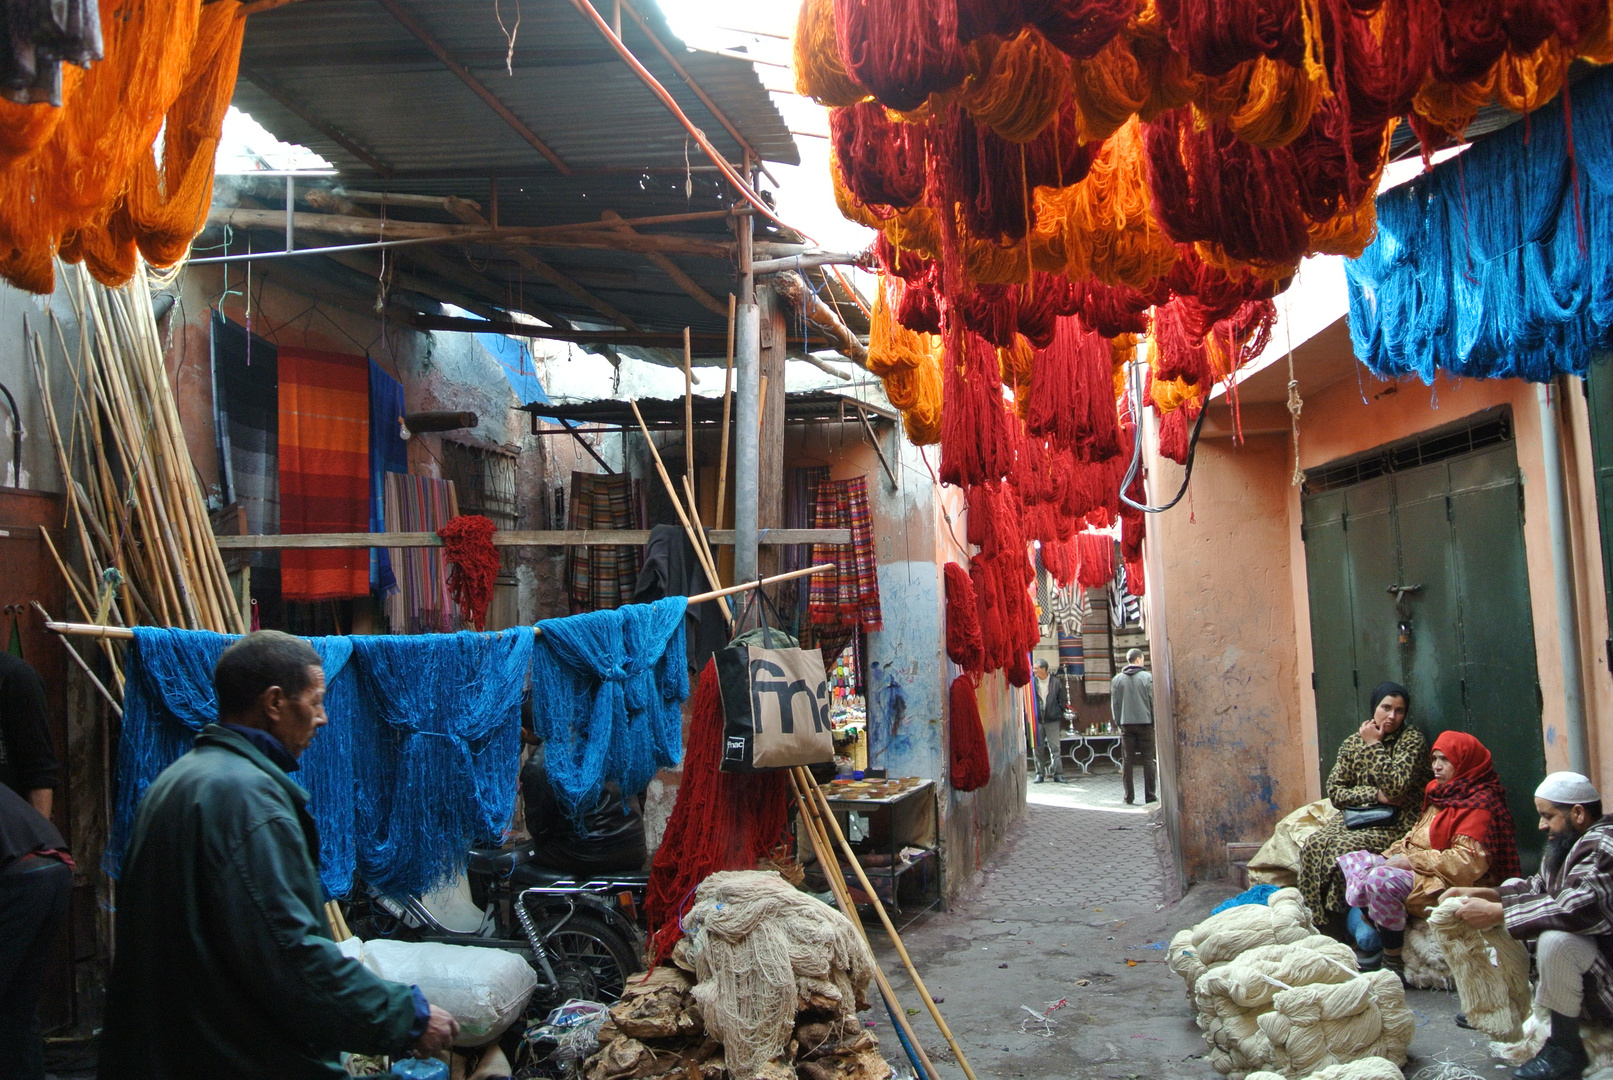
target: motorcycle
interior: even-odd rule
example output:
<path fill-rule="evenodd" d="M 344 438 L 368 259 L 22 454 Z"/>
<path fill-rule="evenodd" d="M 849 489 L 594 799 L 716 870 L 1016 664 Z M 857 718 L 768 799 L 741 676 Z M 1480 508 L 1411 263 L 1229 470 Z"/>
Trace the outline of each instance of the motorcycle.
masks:
<path fill-rule="evenodd" d="M 348 923 L 361 936 L 516 950 L 528 961 L 537 975 L 537 987 L 528 1006 L 528 1016 L 542 1016 L 572 998 L 611 1004 L 620 998 L 632 973 L 641 970 L 645 939 L 638 923 L 648 881 L 647 873 L 614 873 L 582 878 L 538 864 L 532 848 L 475 847 L 468 851 L 466 873 L 451 886 L 423 897 L 388 897 L 362 886 L 349 904 Z"/>

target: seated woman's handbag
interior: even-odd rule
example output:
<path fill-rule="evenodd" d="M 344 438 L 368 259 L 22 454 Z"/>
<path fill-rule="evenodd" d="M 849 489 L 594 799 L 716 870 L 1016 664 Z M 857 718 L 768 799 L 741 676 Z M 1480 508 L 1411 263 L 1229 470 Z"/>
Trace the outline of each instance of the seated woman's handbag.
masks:
<path fill-rule="evenodd" d="M 755 772 L 833 761 L 834 752 L 830 713 L 830 695 L 820 649 L 801 650 L 789 635 L 768 627 L 765 611 L 772 604 L 758 588 L 751 597 L 762 597 L 761 628 L 741 635 L 714 656 L 725 722 L 724 741 L 719 767 L 724 772 Z M 736 622 L 743 626 L 743 614 Z"/>
<path fill-rule="evenodd" d="M 1345 827 L 1350 830 L 1364 829 L 1386 824 L 1395 818 L 1398 812 L 1398 807 L 1386 805 L 1378 805 L 1366 808 L 1343 808 L 1342 813 Z"/>

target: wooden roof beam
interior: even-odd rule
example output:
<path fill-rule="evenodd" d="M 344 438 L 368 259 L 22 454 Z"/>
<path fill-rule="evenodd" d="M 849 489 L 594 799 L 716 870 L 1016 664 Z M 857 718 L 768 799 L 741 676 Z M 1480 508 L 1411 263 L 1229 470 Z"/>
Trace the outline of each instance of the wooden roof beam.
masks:
<path fill-rule="evenodd" d="M 510 252 L 517 264 L 547 283 L 559 288 L 627 330 L 637 332 L 640 328 L 634 320 L 569 277 L 525 250 L 517 248 Z M 451 197 L 443 204 L 449 213 L 468 225 L 487 227 L 490 223 L 467 201 Z"/>
<path fill-rule="evenodd" d="M 543 155 L 562 175 L 570 176 L 573 170 L 524 122 L 473 74 L 459 62 L 418 22 L 395 0 L 377 0 L 381 5 L 406 29 L 424 44 L 446 67 L 458 77 L 512 129 Z"/>
<path fill-rule="evenodd" d="M 728 306 L 714 297 L 667 256 L 658 252 L 646 252 L 645 257 L 699 304 L 711 311 L 726 318 L 728 314 Z M 608 210 L 602 214 L 602 219 L 613 226 L 617 231 L 627 235 L 637 235 L 634 229 L 616 212 Z"/>

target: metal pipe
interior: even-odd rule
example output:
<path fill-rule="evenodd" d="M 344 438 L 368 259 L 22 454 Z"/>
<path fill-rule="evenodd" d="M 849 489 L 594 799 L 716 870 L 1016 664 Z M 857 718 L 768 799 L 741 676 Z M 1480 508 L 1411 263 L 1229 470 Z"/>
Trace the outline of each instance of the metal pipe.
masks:
<path fill-rule="evenodd" d="M 4 395 L 12 416 L 13 438 L 13 482 L 10 486 L 17 488 L 21 488 L 20 463 L 21 441 L 22 437 L 20 413 L 14 397 L 11 392 L 4 384 L 0 382 L 0 394 Z M 71 477 L 64 477 L 64 483 L 71 483 Z"/>
<path fill-rule="evenodd" d="M 288 174 L 285 178 L 285 253 L 291 253 L 294 248 L 294 215 L 295 193 L 295 177 Z"/>
<path fill-rule="evenodd" d="M 1566 724 L 1570 769 L 1585 775 L 1590 774 L 1581 659 L 1578 636 L 1577 608 L 1566 504 L 1566 488 L 1559 433 L 1560 407 L 1553 382 L 1537 384 L 1537 391 L 1557 610 Z"/>
<path fill-rule="evenodd" d="M 867 261 L 866 253 L 860 254 L 829 252 L 811 252 L 787 257 L 762 260 L 753 263 L 754 273 L 761 274 L 803 269 L 828 265 L 866 265 Z"/>
<path fill-rule="evenodd" d="M 735 347 L 735 407 L 734 514 L 735 533 L 734 576 L 738 583 L 758 577 L 759 553 L 759 523 L 760 311 L 756 301 L 753 261 L 753 217 L 735 219 L 739 255 L 740 287 L 736 308 Z"/>
<path fill-rule="evenodd" d="M 381 249 L 422 244 L 466 242 L 465 236 L 449 235 L 363 243 L 281 251 L 256 252 L 188 259 L 186 265 L 224 264 L 238 262 L 253 262 L 284 258 Z"/>

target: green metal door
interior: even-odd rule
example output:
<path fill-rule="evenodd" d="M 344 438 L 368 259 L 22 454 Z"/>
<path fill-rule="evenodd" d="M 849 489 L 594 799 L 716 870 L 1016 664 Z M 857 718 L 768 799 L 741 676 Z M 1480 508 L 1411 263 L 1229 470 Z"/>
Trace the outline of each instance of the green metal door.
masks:
<path fill-rule="evenodd" d="M 1583 385 L 1587 398 L 1589 419 L 1605 588 L 1609 611 L 1613 613 L 1613 519 L 1609 519 L 1613 511 L 1613 365 L 1607 355 L 1595 358 Z M 1613 640 L 1607 643 L 1607 657 L 1613 665 Z"/>
<path fill-rule="evenodd" d="M 1325 778 L 1342 740 L 1368 716 L 1370 688 L 1384 679 L 1403 683 L 1413 696 L 1412 720 L 1432 738 L 1444 730 L 1465 730 L 1490 748 L 1508 796 L 1526 863 L 1535 863 L 1539 845 L 1531 794 L 1544 770 L 1539 691 L 1522 528 L 1521 483 L 1512 440 L 1448 456 L 1385 449 L 1366 479 L 1304 495 L 1303 509 L 1322 774 Z"/>

